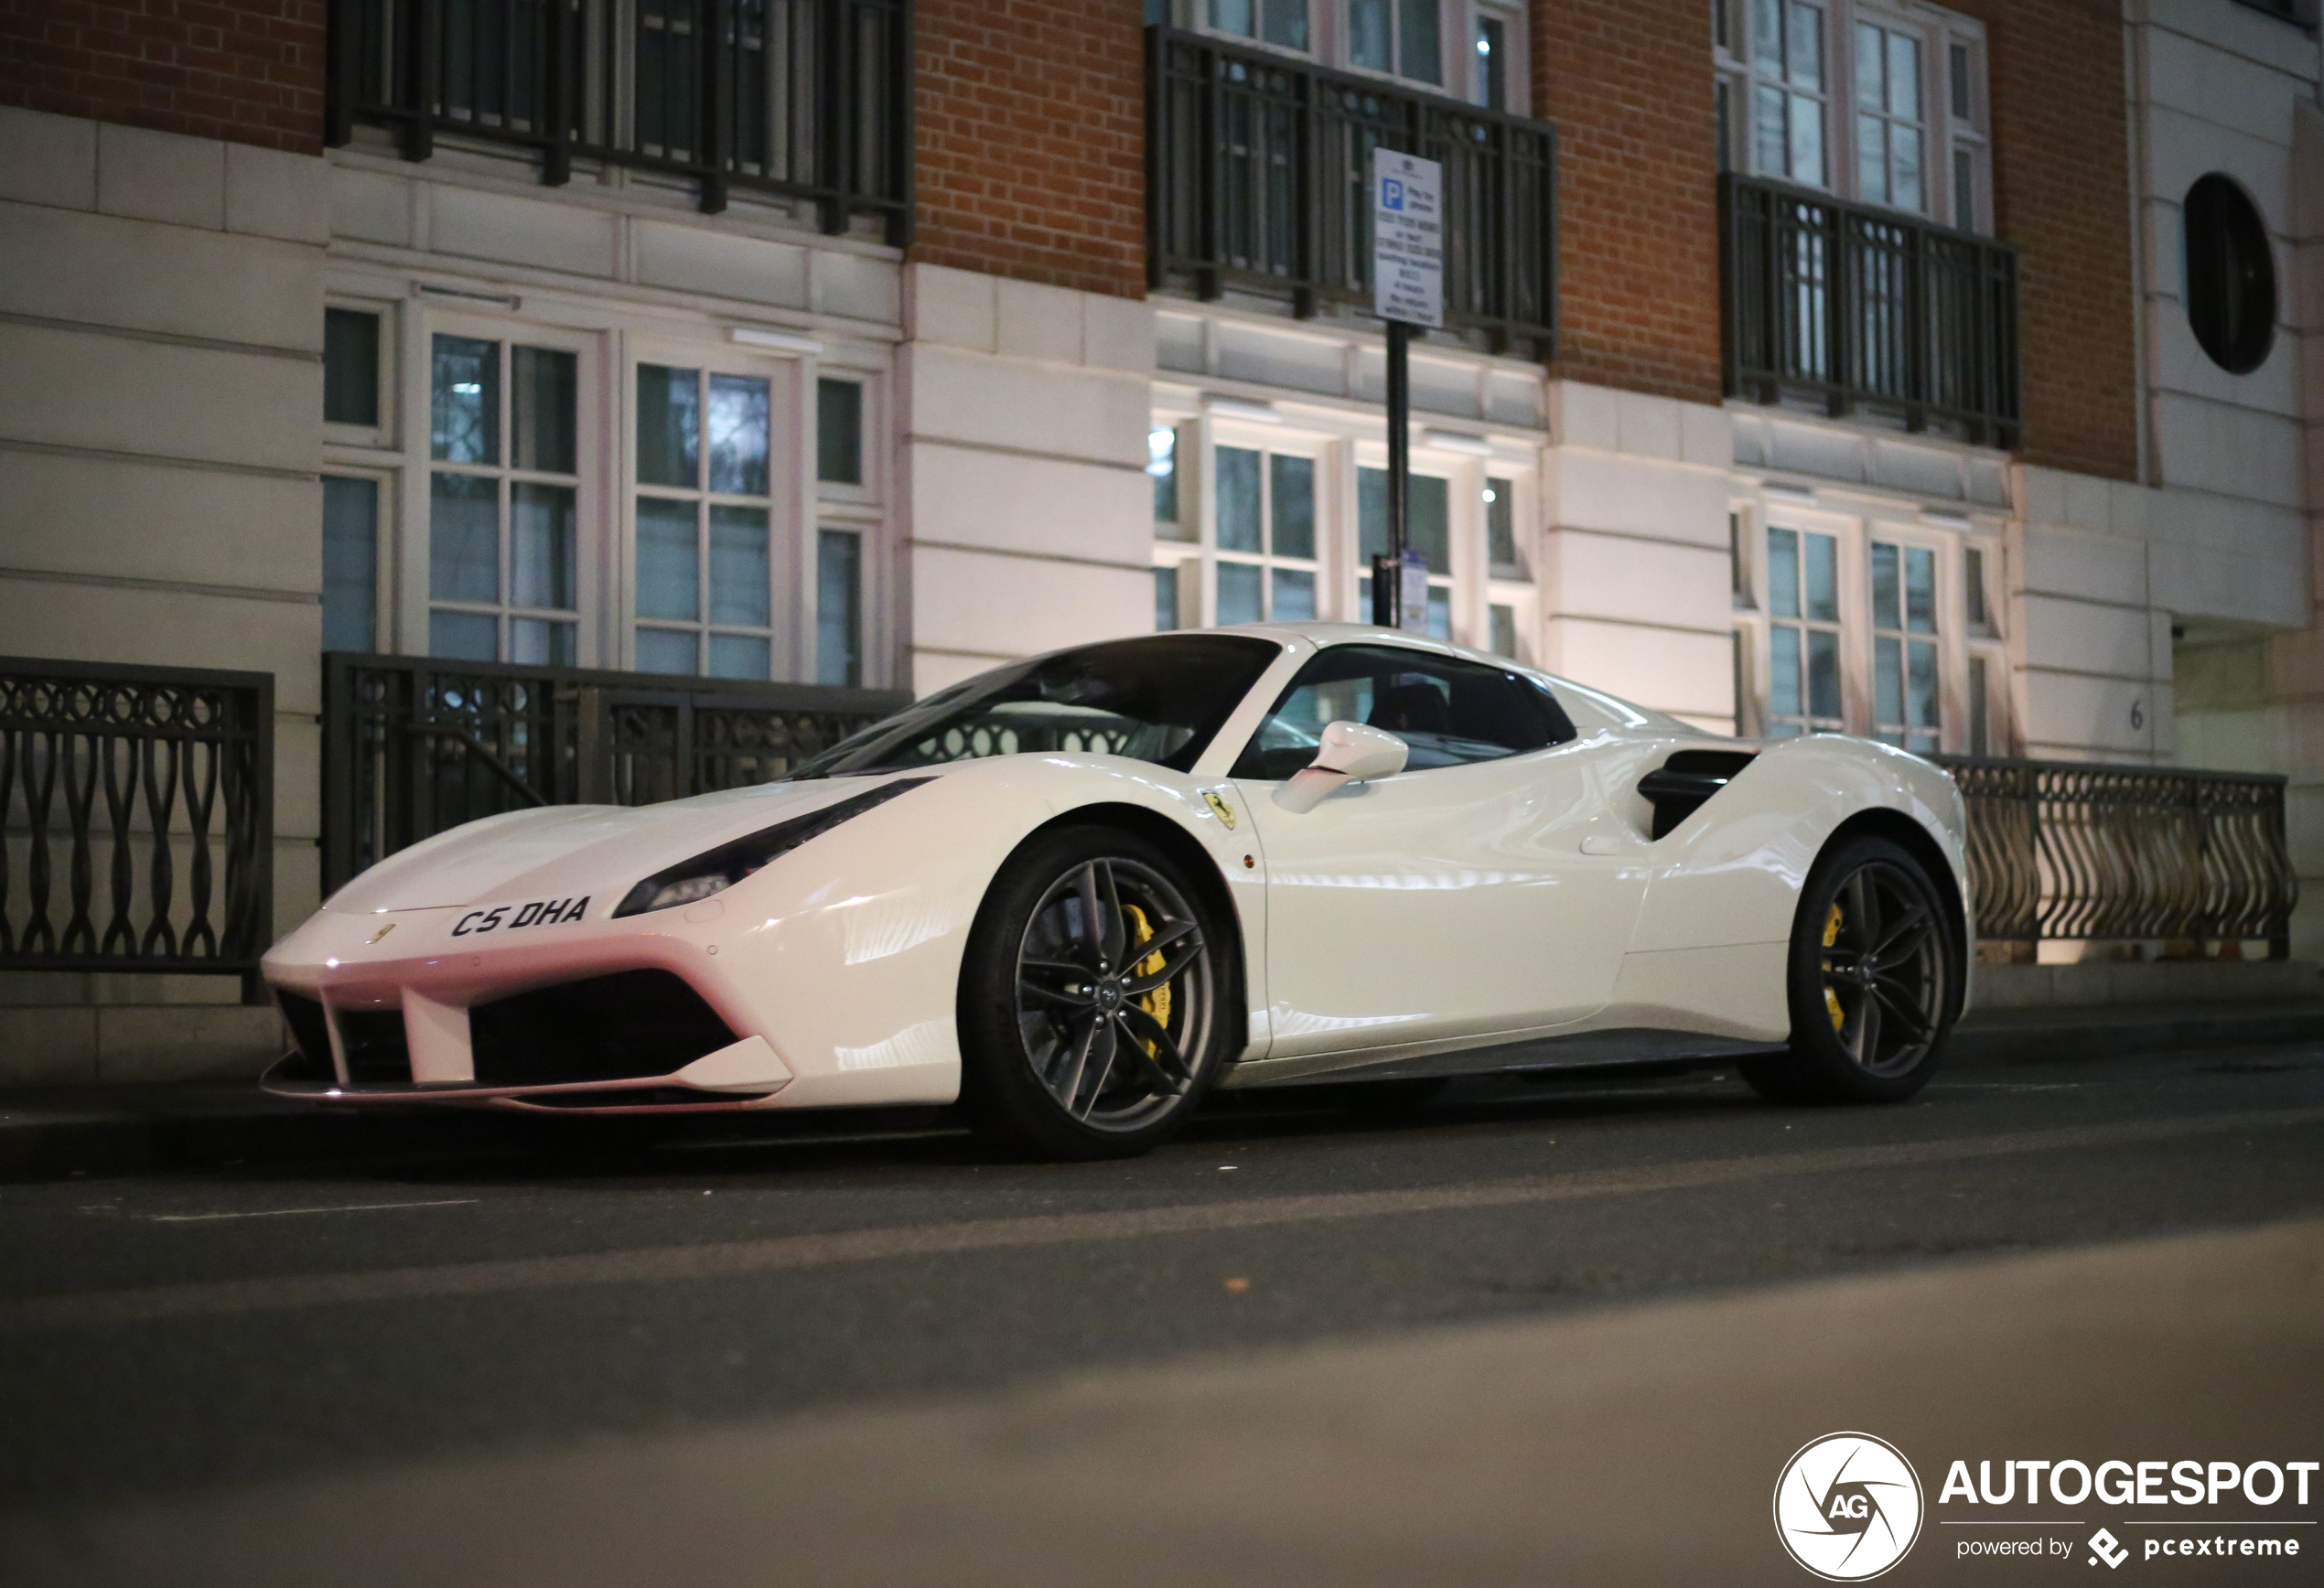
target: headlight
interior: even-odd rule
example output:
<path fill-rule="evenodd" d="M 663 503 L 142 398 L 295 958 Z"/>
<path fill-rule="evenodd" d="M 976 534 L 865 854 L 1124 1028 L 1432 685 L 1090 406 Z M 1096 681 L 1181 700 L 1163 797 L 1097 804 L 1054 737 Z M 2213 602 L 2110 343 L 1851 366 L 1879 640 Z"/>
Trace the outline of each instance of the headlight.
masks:
<path fill-rule="evenodd" d="M 688 904 L 709 896 L 749 876 L 779 856 L 848 820 L 932 779 L 920 778 L 897 780 L 817 810 L 735 839 L 637 883 L 612 913 L 616 918 Z"/>

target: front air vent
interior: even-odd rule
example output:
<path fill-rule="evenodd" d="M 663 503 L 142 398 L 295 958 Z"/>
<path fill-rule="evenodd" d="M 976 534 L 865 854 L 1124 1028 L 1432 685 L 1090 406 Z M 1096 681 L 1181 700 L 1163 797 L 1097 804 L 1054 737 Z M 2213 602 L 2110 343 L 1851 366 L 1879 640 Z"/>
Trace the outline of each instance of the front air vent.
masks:
<path fill-rule="evenodd" d="M 1659 768 L 1647 774 L 1638 785 L 1639 792 L 1653 805 L 1652 838 L 1659 842 L 1720 790 L 1756 757 L 1754 752 L 1707 750 L 1683 750 L 1673 753 Z"/>
<path fill-rule="evenodd" d="M 319 1001 L 278 989 L 275 995 L 296 1050 L 276 1068 L 275 1075 L 285 1080 L 328 1084 L 336 1080 L 326 1015 Z"/>
<path fill-rule="evenodd" d="M 336 1014 L 350 1085 L 408 1083 L 413 1079 L 403 1014 L 397 1009 L 354 1011 L 340 1009 Z"/>
<path fill-rule="evenodd" d="M 666 970 L 635 970 L 556 985 L 475 1006 L 468 1011 L 476 1080 L 486 1087 L 661 1078 L 737 1041 L 736 1035 L 687 982 Z"/>

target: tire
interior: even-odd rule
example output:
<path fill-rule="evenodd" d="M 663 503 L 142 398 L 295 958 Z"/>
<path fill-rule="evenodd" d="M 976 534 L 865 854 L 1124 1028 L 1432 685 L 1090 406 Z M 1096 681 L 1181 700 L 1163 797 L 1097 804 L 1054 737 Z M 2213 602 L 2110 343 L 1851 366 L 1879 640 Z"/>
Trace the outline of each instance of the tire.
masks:
<path fill-rule="evenodd" d="M 1962 968 L 1942 895 L 1922 864 L 1902 847 L 1886 839 L 1866 836 L 1845 840 L 1818 859 L 1800 898 L 1786 971 L 1791 1035 L 1788 1052 L 1742 1061 L 1745 1080 L 1765 1097 L 1785 1102 L 1894 1102 L 1917 1093 L 1935 1072 L 1958 1009 Z"/>
<path fill-rule="evenodd" d="M 1136 1155 L 1160 1143 L 1181 1127 L 1231 1055 L 1231 1002 L 1240 986 L 1234 938 L 1175 859 L 1138 835 L 1108 827 L 1077 826 L 1036 834 L 1004 864 L 978 912 L 964 957 L 958 1002 L 964 1106 L 981 1135 L 1009 1149 L 1051 1159 L 1087 1160 Z"/>

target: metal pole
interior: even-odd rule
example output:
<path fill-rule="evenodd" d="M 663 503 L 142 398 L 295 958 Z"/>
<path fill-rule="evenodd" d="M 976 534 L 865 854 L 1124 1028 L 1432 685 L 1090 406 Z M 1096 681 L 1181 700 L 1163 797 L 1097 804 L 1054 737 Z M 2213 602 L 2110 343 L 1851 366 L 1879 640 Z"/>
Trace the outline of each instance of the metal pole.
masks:
<path fill-rule="evenodd" d="M 1400 626 L 1401 566 L 1406 542 L 1409 471 L 1409 410 L 1408 352 L 1411 327 L 1403 321 L 1386 321 L 1387 356 L 1388 545 L 1384 555 L 1374 556 L 1372 571 L 1372 623 L 1385 628 Z"/>

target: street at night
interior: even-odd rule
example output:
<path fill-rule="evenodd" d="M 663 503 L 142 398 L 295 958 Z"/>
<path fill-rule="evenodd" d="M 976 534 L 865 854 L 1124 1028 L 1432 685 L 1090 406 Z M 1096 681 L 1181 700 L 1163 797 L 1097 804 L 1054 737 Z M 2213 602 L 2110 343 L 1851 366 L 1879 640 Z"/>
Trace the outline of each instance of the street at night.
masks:
<path fill-rule="evenodd" d="M 66 1158 L 0 1193 L 0 1395 L 9 1583 L 599 1582 L 1417 1582 L 1792 1580 L 1775 1552 L 1738 1561 L 1782 1457 L 1829 1424 L 1971 1458 L 2037 1450 L 2276 1453 L 2316 1427 L 2324 1324 L 2324 1048 L 2309 1044 L 1952 1069 L 1906 1107 L 1784 1110 L 1721 1075 L 1546 1085 L 1470 1080 L 1422 1109 L 1383 1119 L 1336 1091 L 1221 1100 L 1179 1140 L 1135 1163 L 1064 1165 L 1001 1161 L 940 1122 L 850 1137 L 680 1124 L 633 1130 L 426 1121 L 340 1157 L 341 1121 L 316 1118 L 244 1163 L 221 1125 L 172 1166 L 77 1172 Z M 1899 1582 L 1953 1571 L 1951 1540 L 1924 1541 Z"/>

